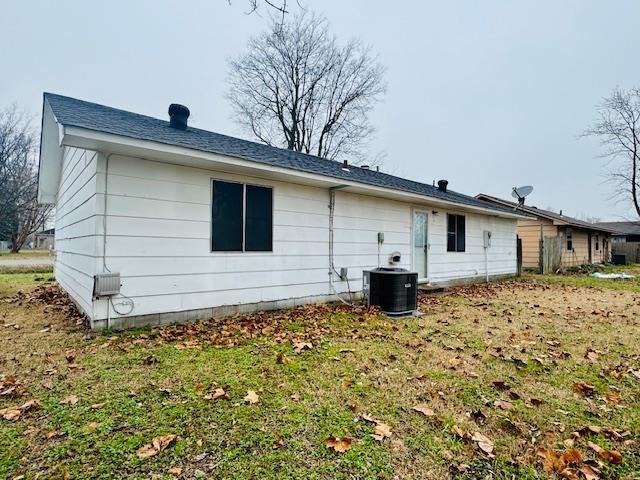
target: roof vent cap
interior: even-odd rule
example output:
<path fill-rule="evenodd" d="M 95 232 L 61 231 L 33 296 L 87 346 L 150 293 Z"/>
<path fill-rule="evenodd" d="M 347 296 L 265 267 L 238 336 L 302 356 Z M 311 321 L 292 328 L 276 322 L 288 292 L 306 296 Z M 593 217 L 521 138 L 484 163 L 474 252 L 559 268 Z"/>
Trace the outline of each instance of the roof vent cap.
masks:
<path fill-rule="evenodd" d="M 370 168 L 370 166 L 368 165 L 361 165 L 360 168 L 364 170 L 369 170 Z"/>
<path fill-rule="evenodd" d="M 439 180 L 438 179 L 437 185 L 438 183 L 438 190 L 442 192 L 447 192 L 448 181 L 443 179 Z"/>
<path fill-rule="evenodd" d="M 186 106 L 178 104 L 171 104 L 168 111 L 170 119 L 170 126 L 177 129 L 183 130 L 187 130 L 187 121 L 190 115 L 190 111 Z"/>

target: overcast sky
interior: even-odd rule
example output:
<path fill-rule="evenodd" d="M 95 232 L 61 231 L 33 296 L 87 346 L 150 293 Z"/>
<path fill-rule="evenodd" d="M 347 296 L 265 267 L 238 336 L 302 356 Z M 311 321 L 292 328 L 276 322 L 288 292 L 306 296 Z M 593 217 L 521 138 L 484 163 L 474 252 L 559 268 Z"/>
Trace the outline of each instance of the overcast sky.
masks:
<path fill-rule="evenodd" d="M 377 130 L 372 149 L 386 154 L 383 170 L 428 183 L 446 177 L 452 189 L 471 195 L 481 192 L 507 197 L 512 186 L 530 184 L 536 188 L 527 203 L 563 210 L 565 214 L 594 216 L 613 220 L 632 215 L 628 205 L 617 205 L 608 199 L 611 187 L 603 184 L 604 168 L 596 141 L 578 137 L 595 117 L 595 105 L 616 86 L 627 88 L 640 84 L 637 29 L 640 22 L 640 1 L 555 0 L 543 1 L 442 1 L 301 0 L 302 6 L 325 14 L 339 40 L 357 36 L 376 50 L 387 69 L 388 92 L 372 117 Z M 161 1 L 3 1 L 0 13 L 0 107 L 15 102 L 34 115 L 34 124 L 39 125 L 42 91 L 59 93 L 165 119 L 169 102 L 183 103 L 192 110 L 191 125 L 236 136 L 240 132 L 230 119 L 230 107 L 225 99 L 227 67 L 226 59 L 243 52 L 248 38 L 266 28 L 266 17 L 247 16 L 248 0 Z"/>

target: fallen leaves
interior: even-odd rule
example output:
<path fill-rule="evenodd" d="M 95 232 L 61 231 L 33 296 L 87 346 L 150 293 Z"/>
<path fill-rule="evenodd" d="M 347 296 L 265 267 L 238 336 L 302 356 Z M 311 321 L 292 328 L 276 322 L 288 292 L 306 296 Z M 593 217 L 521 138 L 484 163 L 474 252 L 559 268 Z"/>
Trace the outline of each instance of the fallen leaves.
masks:
<path fill-rule="evenodd" d="M 286 364 L 290 362 L 290 360 L 285 353 L 281 352 L 278 352 L 276 359 L 276 362 L 279 364 Z"/>
<path fill-rule="evenodd" d="M 143 365 L 148 366 L 159 363 L 159 360 L 153 355 L 149 355 L 143 359 Z"/>
<path fill-rule="evenodd" d="M 46 433 L 45 436 L 47 439 L 51 439 L 57 437 L 63 436 L 65 434 L 59 429 L 55 429 Z"/>
<path fill-rule="evenodd" d="M 536 453 L 542 460 L 543 468 L 546 473 L 558 473 L 562 474 L 568 467 L 577 465 L 583 462 L 581 453 L 578 450 L 571 448 L 564 452 L 560 452 L 544 447 L 539 447 Z"/>
<path fill-rule="evenodd" d="M 472 436 L 471 439 L 476 445 L 479 449 L 489 456 L 494 457 L 492 453 L 494 449 L 493 442 L 486 436 L 479 432 L 475 432 Z"/>
<path fill-rule="evenodd" d="M 584 382 L 579 382 L 574 384 L 573 388 L 575 392 L 583 396 L 588 397 L 594 396 L 597 392 L 596 387 L 588 383 Z"/>
<path fill-rule="evenodd" d="M 593 363 L 597 361 L 599 357 L 599 353 L 595 350 L 588 348 L 584 356 L 584 358 Z"/>
<path fill-rule="evenodd" d="M 390 427 L 386 424 L 381 422 L 377 422 L 374 428 L 374 432 L 372 435 L 375 440 L 381 441 L 388 437 L 392 437 L 392 432 Z"/>
<path fill-rule="evenodd" d="M 306 342 L 297 340 L 294 340 L 293 343 L 294 348 L 294 352 L 297 354 L 301 353 L 303 350 L 308 349 L 312 349 L 314 345 L 310 342 Z"/>
<path fill-rule="evenodd" d="M 224 388 L 215 388 L 215 389 L 204 396 L 203 398 L 207 400 L 219 400 L 217 399 L 229 400 L 229 396 L 227 392 L 226 392 Z"/>
<path fill-rule="evenodd" d="M 60 401 L 61 404 L 75 405 L 79 401 L 79 397 L 75 395 L 71 394 L 72 395 L 69 395 Z"/>
<path fill-rule="evenodd" d="M 16 375 L 0 376 L 0 396 L 9 396 L 16 395 L 20 393 L 19 389 L 19 384 Z"/>
<path fill-rule="evenodd" d="M 245 403 L 252 404 L 257 404 L 260 400 L 258 395 L 257 394 L 254 390 L 249 390 L 248 389 L 247 394 L 244 398 Z"/>
<path fill-rule="evenodd" d="M 622 456 L 620 452 L 613 450 L 607 450 L 598 445 L 594 443 L 589 441 L 588 446 L 602 458 L 609 462 L 614 464 L 618 464 L 622 463 Z"/>
<path fill-rule="evenodd" d="M 0 417 L 6 420 L 12 421 L 16 420 L 25 413 L 38 407 L 40 404 L 39 400 L 32 399 L 19 406 L 5 408 L 0 410 Z"/>
<path fill-rule="evenodd" d="M 137 450 L 137 455 L 140 459 L 144 459 L 152 457 L 162 452 L 167 448 L 176 440 L 177 436 L 172 434 L 168 434 L 170 435 L 166 435 L 155 437 L 152 441 L 152 443 L 144 445 Z"/>
<path fill-rule="evenodd" d="M 513 404 L 507 401 L 498 399 L 494 401 L 494 406 L 495 406 L 503 410 L 513 410 Z"/>
<path fill-rule="evenodd" d="M 576 448 L 570 448 L 564 452 L 555 451 L 541 446 L 537 451 L 537 455 L 542 459 L 543 467 L 544 471 L 548 473 L 557 473 L 563 478 L 570 480 L 576 479 L 595 480 L 599 479 L 598 471 L 593 467 L 584 461 L 583 456 Z M 588 446 L 602 458 L 611 463 L 619 465 L 622 461 L 622 456 L 620 452 L 607 450 L 592 442 L 588 442 Z"/>
<path fill-rule="evenodd" d="M 435 412 L 433 408 L 424 403 L 413 406 L 413 410 L 414 410 L 422 414 L 427 417 L 431 417 L 435 416 Z"/>
<path fill-rule="evenodd" d="M 21 291 L 17 292 L 14 296 L 4 300 L 7 303 L 21 304 L 25 301 L 32 304 L 46 305 L 49 310 L 63 314 L 68 320 L 72 320 L 77 325 L 81 325 L 86 321 L 86 317 L 79 310 L 67 294 L 60 287 L 55 284 L 37 285 L 31 292 L 25 293 Z M 47 327 L 43 329 L 48 331 L 51 329 Z"/>
<path fill-rule="evenodd" d="M 325 440 L 325 446 L 339 453 L 343 453 L 351 449 L 352 444 L 354 439 L 347 437 L 330 437 Z"/>

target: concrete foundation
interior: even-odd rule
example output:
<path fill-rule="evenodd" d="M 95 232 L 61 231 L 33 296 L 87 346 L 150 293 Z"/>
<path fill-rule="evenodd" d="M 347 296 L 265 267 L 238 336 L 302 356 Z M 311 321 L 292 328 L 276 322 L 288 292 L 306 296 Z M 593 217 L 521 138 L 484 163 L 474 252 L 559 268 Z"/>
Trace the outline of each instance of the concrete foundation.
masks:
<path fill-rule="evenodd" d="M 173 324 L 205 319 L 250 313 L 258 311 L 268 311 L 288 309 L 307 304 L 324 303 L 339 301 L 337 295 L 321 295 L 253 303 L 236 305 L 229 305 L 200 309 L 160 313 L 146 315 L 117 317 L 109 319 L 102 319 L 91 321 L 92 330 L 102 330 L 106 329 L 121 330 L 139 327 Z M 352 292 L 352 300 L 359 301 L 362 297 L 362 292 Z M 340 294 L 343 299 L 349 298 L 346 294 Z"/>

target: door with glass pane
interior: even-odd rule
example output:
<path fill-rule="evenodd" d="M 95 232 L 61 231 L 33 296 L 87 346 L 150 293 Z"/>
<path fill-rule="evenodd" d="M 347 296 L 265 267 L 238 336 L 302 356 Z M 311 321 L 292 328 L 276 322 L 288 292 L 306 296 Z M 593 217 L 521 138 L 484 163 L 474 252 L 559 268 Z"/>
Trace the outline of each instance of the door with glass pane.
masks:
<path fill-rule="evenodd" d="M 420 211 L 414 211 L 413 228 L 413 233 L 414 237 L 413 244 L 413 268 L 418 274 L 418 279 L 427 279 L 427 273 L 428 239 L 428 216 L 426 212 Z"/>

